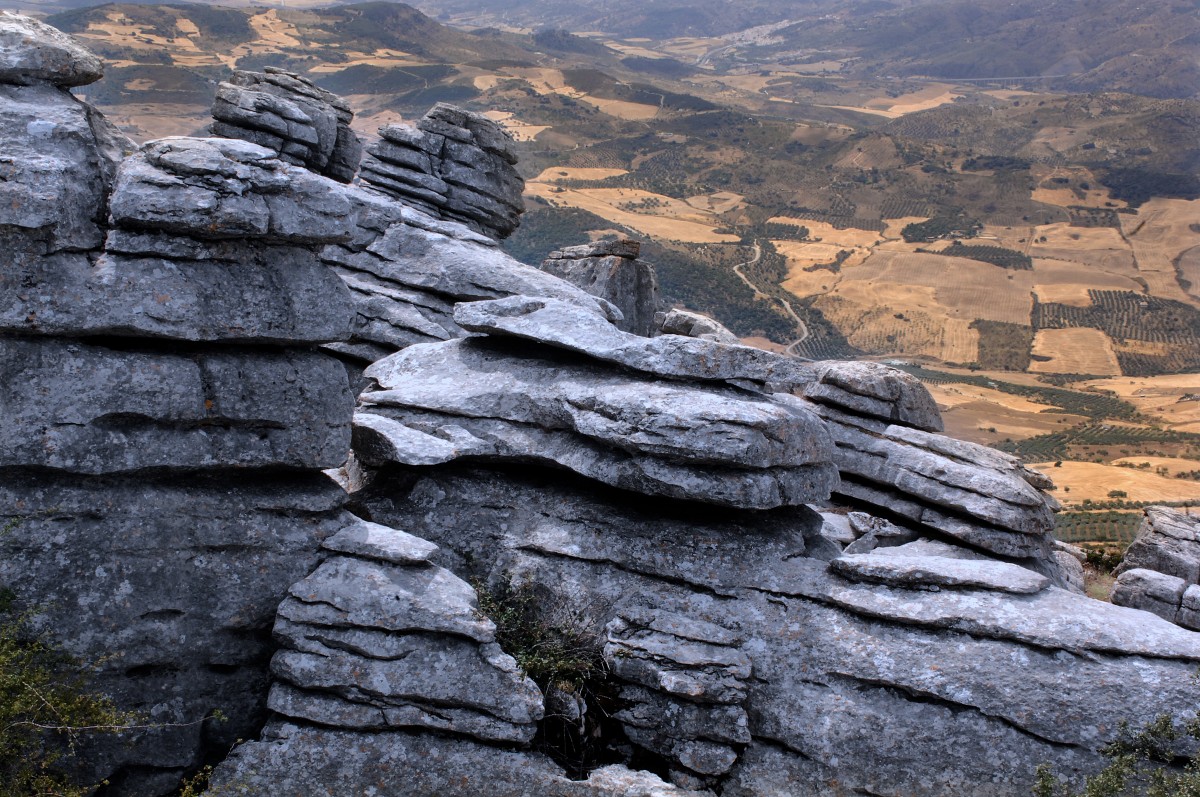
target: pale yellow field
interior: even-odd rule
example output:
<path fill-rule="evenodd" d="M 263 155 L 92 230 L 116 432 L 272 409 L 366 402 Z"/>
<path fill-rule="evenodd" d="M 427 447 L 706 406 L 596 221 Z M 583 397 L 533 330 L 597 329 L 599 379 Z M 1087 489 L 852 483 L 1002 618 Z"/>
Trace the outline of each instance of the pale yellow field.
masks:
<path fill-rule="evenodd" d="M 1143 456 L 1131 456 L 1114 459 L 1111 464 L 1127 464 L 1137 466 L 1149 466 L 1144 469 L 1161 475 L 1164 473 L 1173 478 L 1180 475 L 1200 470 L 1200 461 L 1195 460 L 1171 457 Z"/>
<path fill-rule="evenodd" d="M 1128 249 L 1129 245 L 1125 241 L 1118 230 L 1109 227 L 1093 228 L 1072 227 L 1064 222 L 1035 227 L 1033 234 L 1035 239 L 1046 238 L 1045 243 L 1037 239 L 1031 246 L 1030 254 L 1036 256 L 1036 250 L 1040 248 L 1064 248 L 1073 250 Z"/>
<path fill-rule="evenodd" d="M 846 337 L 851 344 L 868 352 L 901 354 L 915 356 L 940 357 L 944 349 L 946 333 L 946 311 L 936 300 L 933 288 L 926 286 L 843 281 L 833 291 L 816 297 L 814 304 Z"/>
<path fill-rule="evenodd" d="M 691 206 L 703 211 L 716 214 L 720 214 L 745 207 L 744 196 L 731 192 L 718 192 L 713 194 L 688 197 L 685 201 Z"/>
<path fill-rule="evenodd" d="M 921 216 L 912 216 L 893 219 L 884 219 L 886 226 L 883 235 L 884 239 L 902 241 L 901 230 L 910 224 L 927 221 L 929 217 Z"/>
<path fill-rule="evenodd" d="M 861 107 L 862 106 L 828 105 L 817 105 L 814 107 L 819 107 L 842 110 L 852 111 L 866 114 L 880 116 L 884 118 L 891 119 L 899 118 L 903 114 L 886 109 Z"/>
<path fill-rule="evenodd" d="M 1043 329 L 1036 331 L 1031 354 L 1052 358 L 1047 361 L 1032 360 L 1027 371 L 1035 373 L 1080 373 L 1104 375 L 1119 375 L 1121 371 L 1110 339 L 1103 331 L 1089 328 L 1072 328 L 1068 329 Z"/>
<path fill-rule="evenodd" d="M 901 96 L 894 99 L 888 98 L 884 100 L 892 103 L 887 109 L 900 116 L 911 113 L 937 107 L 951 102 L 964 95 L 950 90 L 949 84 L 932 83 L 922 90 Z"/>
<path fill-rule="evenodd" d="M 883 240 L 883 236 L 876 232 L 851 228 L 839 229 L 828 223 L 794 218 L 786 216 L 774 216 L 767 221 L 773 223 L 806 227 L 809 231 L 809 237 L 822 243 L 837 246 L 841 248 L 870 247 Z"/>
<path fill-rule="evenodd" d="M 211 121 L 211 110 L 210 106 L 153 104 L 147 105 L 123 103 L 116 106 L 101 105 L 97 106 L 113 124 L 137 143 L 165 136 L 187 136 L 194 135 Z"/>
<path fill-rule="evenodd" d="M 634 198 L 633 194 L 652 196 L 643 192 L 635 192 L 625 189 L 563 189 L 544 183 L 531 183 L 526 186 L 526 195 L 540 197 L 557 206 L 576 207 L 589 211 L 614 223 L 629 227 L 648 236 L 693 243 L 728 243 L 740 240 L 738 236 L 714 232 L 714 225 L 656 215 L 650 215 L 624 210 L 616 206 L 615 202 L 627 202 Z M 698 216 L 700 212 L 678 200 L 670 200 Z M 620 196 L 622 190 L 627 196 Z"/>
<path fill-rule="evenodd" d="M 984 402 L 1003 407 L 1015 412 L 1034 414 L 1039 414 L 1053 408 L 1053 406 L 1036 402 L 1026 398 L 994 389 L 966 383 L 947 383 L 945 384 L 926 384 L 927 388 L 941 407 L 949 408 L 973 402 Z"/>
<path fill-rule="evenodd" d="M 1192 296 L 1200 299 L 1200 246 L 1190 249 L 1181 255 L 1177 262 L 1178 273 L 1181 279 L 1187 281 L 1189 285 L 1186 289 Z"/>
<path fill-rule="evenodd" d="M 1163 199 L 1155 198 L 1142 205 L 1136 216 L 1124 215 L 1119 216 L 1123 232 L 1133 248 L 1140 275 L 1148 282 L 1151 294 L 1200 306 L 1200 300 L 1183 291 L 1177 282 L 1173 260 L 1182 253 L 1200 244 L 1200 234 L 1188 228 L 1200 218 L 1200 200 Z"/>
<path fill-rule="evenodd" d="M 980 336 L 978 330 L 971 328 L 971 321 L 964 319 L 946 319 L 944 327 L 944 335 L 939 358 L 944 361 L 962 363 L 975 362 L 978 358 L 978 351 Z"/>
<path fill-rule="evenodd" d="M 485 111 L 483 115 L 495 121 L 502 127 L 517 141 L 532 141 L 539 134 L 551 127 L 527 124 L 514 117 L 513 113 L 498 111 Z"/>
<path fill-rule="evenodd" d="M 1064 461 L 1061 467 L 1055 467 L 1053 462 L 1035 464 L 1031 466 L 1049 476 L 1059 488 L 1056 494 L 1062 502 L 1079 503 L 1087 498 L 1095 502 L 1111 500 L 1107 494 L 1114 490 L 1124 491 L 1128 496 L 1122 500 L 1137 501 L 1174 501 L 1200 498 L 1200 482 L 1163 477 L 1154 473 L 1110 465 L 1086 462 Z M 1069 492 L 1064 492 L 1064 488 L 1069 488 Z"/>
<path fill-rule="evenodd" d="M 552 167 L 546 169 L 532 180 L 530 182 L 554 183 L 566 180 L 597 181 L 626 174 L 628 170 L 611 168 L 586 168 Z"/>
<path fill-rule="evenodd" d="M 656 106 L 625 101 L 598 98 L 586 94 L 579 96 L 580 101 L 593 105 L 606 114 L 628 121 L 636 121 L 652 119 L 659 114 L 660 108 Z"/>
<path fill-rule="evenodd" d="M 1200 374 L 1182 374 L 1148 377 L 1124 377 L 1084 382 L 1080 386 L 1114 393 L 1133 404 L 1143 413 L 1158 417 L 1175 429 L 1182 431 L 1200 432 Z"/>
<path fill-rule="evenodd" d="M 1081 263 L 1035 258 L 1033 262 L 1034 290 L 1041 303 L 1056 302 L 1084 307 L 1092 304 L 1088 289 L 1115 290 L 1142 292 L 1142 287 L 1134 278 L 1136 271 L 1119 268 L 1111 271 L 1099 263 Z"/>
<path fill-rule="evenodd" d="M 299 33 L 295 26 L 284 20 L 280 19 L 275 9 L 271 9 L 261 13 L 252 15 L 248 19 L 249 25 L 257 35 L 260 42 L 282 48 L 291 47 L 303 47 L 303 42 L 294 35 Z"/>
<path fill-rule="evenodd" d="M 839 287 L 839 294 L 857 282 L 864 281 L 877 285 L 876 294 L 880 303 L 895 310 L 903 310 L 905 305 L 892 300 L 890 293 L 895 285 L 922 285 L 936 291 L 936 300 L 944 317 L 971 320 L 981 319 L 1028 325 L 1032 306 L 1031 293 L 1034 279 L 1031 271 L 1012 271 L 974 260 L 928 254 L 887 251 L 877 248 L 862 265 L 843 270 L 846 276 Z"/>
<path fill-rule="evenodd" d="M 1061 207 L 1080 206 L 1099 208 L 1117 208 L 1127 206 L 1124 201 L 1111 199 L 1106 190 L 1093 188 L 1084 192 L 1084 197 L 1079 197 L 1072 189 L 1065 187 L 1051 187 L 1039 185 L 1032 193 L 1032 200 Z"/>

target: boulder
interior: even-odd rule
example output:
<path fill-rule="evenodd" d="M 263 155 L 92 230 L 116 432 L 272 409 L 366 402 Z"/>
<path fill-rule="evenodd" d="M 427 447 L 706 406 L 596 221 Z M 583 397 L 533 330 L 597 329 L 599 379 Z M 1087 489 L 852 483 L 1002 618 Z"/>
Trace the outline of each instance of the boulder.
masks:
<path fill-rule="evenodd" d="M 359 520 L 332 537 L 326 547 L 335 554 L 304 579 L 293 585 L 280 608 L 273 634 L 281 646 L 270 664 L 276 679 L 267 704 L 277 714 L 330 727 L 385 730 L 403 727 L 429 728 L 493 741 L 530 742 L 543 713 L 541 692 L 495 644 L 495 625 L 480 615 L 473 588 L 427 559 L 437 547 L 399 530 Z"/>
<path fill-rule="evenodd" d="M 612 303 L 620 309 L 623 317 L 617 324 L 619 329 L 640 336 L 651 337 L 659 330 L 654 321 L 660 303 L 656 275 L 651 265 L 638 259 L 640 243 L 629 240 L 614 241 L 601 241 L 594 244 L 571 247 L 551 253 L 541 265 L 541 269 Z"/>
<path fill-rule="evenodd" d="M 30 17 L 8 11 L 0 11 L 0 83 L 23 86 L 44 83 L 64 88 L 89 84 L 103 77 L 103 65 L 101 59 L 82 46 L 73 38 L 52 27 Z"/>
<path fill-rule="evenodd" d="M 212 134 L 223 137 L 243 139 L 272 149 L 281 160 L 304 167 L 343 183 L 349 183 L 355 175 L 361 158 L 361 144 L 350 126 L 354 114 L 345 100 L 317 86 L 303 76 L 268 66 L 264 72 L 236 71 L 229 80 L 218 85 L 212 112 L 214 119 Z"/>
<path fill-rule="evenodd" d="M 146 143 L 139 153 L 121 163 L 110 205 L 111 224 L 128 230 L 160 232 L 203 239 L 254 239 L 287 244 L 323 244 L 349 239 L 353 226 L 350 202 L 334 182 L 280 160 L 272 150 L 242 140 L 172 137 Z"/>
<path fill-rule="evenodd" d="M 741 386 L 751 385 L 762 391 L 791 391 L 808 383 L 813 377 L 811 370 L 799 361 L 759 349 L 670 334 L 649 338 L 622 331 L 616 325 L 576 305 L 556 299 L 515 296 L 504 299 L 459 303 L 454 310 L 454 322 L 467 331 L 530 340 L 652 375 L 679 380 L 727 382 Z"/>
<path fill-rule="evenodd" d="M 448 459 L 463 457 L 550 461 L 612 485 L 661 495 L 750 508 L 767 508 L 824 498 L 837 478 L 828 463 L 832 453 L 823 426 L 798 400 L 787 403 L 730 388 L 693 386 L 612 372 L 601 367 L 545 359 L 544 350 L 526 351 L 503 342 L 469 339 L 411 347 L 373 365 L 364 373 L 380 387 L 363 393 L 360 400 L 367 413 L 389 419 L 429 437 L 442 438 Z M 408 434 L 367 445 L 370 451 L 394 450 L 397 464 L 424 464 L 434 442 Z"/>
<path fill-rule="evenodd" d="M 102 116 L 64 90 L 44 83 L 27 86 L 8 85 L 0 80 L 0 138 L 5 144 L 0 156 L 0 236 L 7 252 L 27 252 L 37 256 L 67 250 L 75 252 L 98 248 L 104 237 L 103 226 L 115 170 L 125 151 L 132 151 L 135 146 L 112 128 Z"/>
<path fill-rule="evenodd" d="M 1153 506 L 1144 509 L 1144 517 L 1134 540 L 1126 551 L 1116 570 L 1118 574 L 1134 569 L 1147 569 L 1179 578 L 1190 584 L 1200 583 L 1200 517 L 1166 507 Z"/>
<path fill-rule="evenodd" d="M 673 334 L 704 339 L 719 343 L 740 344 L 740 339 L 719 322 L 704 315 L 676 308 L 662 313 L 655 313 L 654 322 L 660 334 Z"/>

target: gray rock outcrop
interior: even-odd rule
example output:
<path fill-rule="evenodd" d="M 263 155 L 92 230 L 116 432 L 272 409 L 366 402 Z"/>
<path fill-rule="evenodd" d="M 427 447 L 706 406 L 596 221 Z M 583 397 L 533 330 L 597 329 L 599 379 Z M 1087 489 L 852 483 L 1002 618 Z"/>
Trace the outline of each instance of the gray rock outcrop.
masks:
<path fill-rule="evenodd" d="M 362 145 L 350 127 L 354 114 L 343 99 L 317 86 L 303 76 L 268 66 L 263 72 L 236 71 L 229 81 L 219 84 L 212 110 L 214 121 L 210 128 L 213 135 L 246 140 L 272 150 L 281 160 L 305 167 L 343 183 L 349 183 L 356 174 L 362 154 Z"/>
<path fill-rule="evenodd" d="M 620 330 L 646 337 L 654 335 L 658 330 L 655 320 L 660 302 L 656 275 L 651 265 L 639 259 L 640 243 L 632 240 L 615 240 L 574 246 L 551 252 L 541 265 L 542 269 L 616 305 L 622 311 L 623 319 L 616 324 Z"/>
<path fill-rule="evenodd" d="M 406 204 L 447 220 L 458 221 L 492 238 L 503 239 L 517 228 L 524 205 L 522 197 L 524 182 L 514 167 L 517 161 L 511 137 L 498 124 L 483 116 L 445 103 L 439 103 L 413 125 L 389 125 L 379 130 L 382 140 L 367 146 L 360 174 L 363 183 Z"/>
<path fill-rule="evenodd" d="M 1186 628 L 1200 631 L 1200 518 L 1168 507 L 1153 506 L 1146 508 L 1136 538 L 1126 551 L 1116 571 L 1118 577 L 1112 588 L 1110 598 L 1114 604 L 1145 610 Z"/>
<path fill-rule="evenodd" d="M 1179 578 L 1190 584 L 1200 583 L 1200 517 L 1167 507 L 1151 506 L 1144 509 L 1144 516 L 1135 538 L 1126 551 L 1116 570 L 1118 574 L 1133 569 L 1148 569 Z"/>
<path fill-rule="evenodd" d="M 383 730 L 405 727 L 438 729 L 492 741 L 523 743 L 531 741 L 543 712 L 541 691 L 495 643 L 495 626 L 479 613 L 473 589 L 448 571 L 428 562 L 436 547 L 401 531 L 359 520 L 325 541 L 324 547 L 335 554 L 304 579 L 293 585 L 278 611 L 274 634 L 281 647 L 271 662 L 275 678 L 267 706 L 279 715 L 331 727 L 361 730 Z"/>
<path fill-rule="evenodd" d="M 318 565 L 321 541 L 347 523 L 344 492 L 319 472 L 346 460 L 353 400 L 342 365 L 314 344 L 348 337 L 353 312 L 349 292 L 316 251 L 352 234 L 351 206 L 336 183 L 275 158 L 276 153 L 245 141 L 174 138 L 135 148 L 96 112 L 64 90 L 99 78 L 99 61 L 63 34 L 17 15 L 0 14 L 0 240 L 0 400 L 6 419 L 0 427 L 0 582 L 35 612 L 33 623 L 74 656 L 98 664 L 94 685 L 146 719 L 146 727 L 82 745 L 81 775 L 93 782 L 106 778 L 114 794 L 168 794 L 209 755 L 258 730 L 265 714 L 271 624 L 287 588 Z"/>

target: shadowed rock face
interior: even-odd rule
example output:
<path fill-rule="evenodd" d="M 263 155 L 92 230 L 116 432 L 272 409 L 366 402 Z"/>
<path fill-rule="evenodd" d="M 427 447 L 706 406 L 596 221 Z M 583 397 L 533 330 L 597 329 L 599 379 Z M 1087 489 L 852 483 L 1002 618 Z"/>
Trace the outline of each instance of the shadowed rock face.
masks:
<path fill-rule="evenodd" d="M 228 138 L 164 138 L 137 149 L 62 87 L 95 78 L 99 63 L 68 38 L 22 17 L 0 13 L 0 124 L 11 147 L 0 154 L 0 402 L 0 582 L 37 610 L 35 625 L 84 660 L 118 651 L 99 666 L 98 686 L 161 725 L 84 748 L 80 769 L 115 795 L 174 794 L 182 774 L 249 737 L 213 774 L 217 794 L 527 795 L 1008 795 L 1026 792 L 1041 761 L 1072 777 L 1095 769 L 1120 722 L 1189 710 L 1200 637 L 1168 621 L 1198 627 L 1191 521 L 1153 511 L 1117 587 L 1150 613 L 1083 598 L 1052 539 L 1054 505 L 1046 478 L 1004 454 L 944 437 L 933 400 L 916 379 L 876 363 L 807 363 L 737 345 L 699 318 L 664 317 L 658 337 L 633 335 L 649 307 L 621 269 L 645 280 L 633 246 L 619 242 L 561 252 L 554 262 L 581 265 L 584 288 L 507 258 L 492 240 L 516 226 L 520 190 L 509 140 L 486 118 L 440 105 L 413 128 L 386 128 L 361 185 L 344 185 L 356 162 L 344 103 L 285 72 L 245 73 L 222 87 L 214 113 Z M 573 615 L 603 663 L 614 705 L 544 698 L 507 652 L 469 581 L 526 585 Z M 605 712 L 600 744 L 614 763 L 575 781 L 539 748 L 545 715 L 570 703 L 576 723 Z M 352 499 L 319 469 L 340 466 L 356 448 Z M 344 364 L 367 381 L 355 414 Z M 229 723 L 204 721 L 217 708 Z"/>
<path fill-rule="evenodd" d="M 658 330 L 655 320 L 660 301 L 656 276 L 652 266 L 638 259 L 640 243 L 630 240 L 604 241 L 567 248 L 550 253 L 540 266 L 542 270 L 559 277 L 615 304 L 625 317 L 617 325 L 620 330 L 647 337 L 654 335 Z"/>

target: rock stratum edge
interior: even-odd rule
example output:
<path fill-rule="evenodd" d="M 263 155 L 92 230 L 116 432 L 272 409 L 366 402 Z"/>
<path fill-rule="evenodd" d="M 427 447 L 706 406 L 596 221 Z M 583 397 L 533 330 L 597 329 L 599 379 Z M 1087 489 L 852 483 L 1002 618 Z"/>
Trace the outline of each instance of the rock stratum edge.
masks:
<path fill-rule="evenodd" d="M 1189 713 L 1198 661 L 1195 533 L 1189 520 L 1151 513 L 1110 605 L 1082 595 L 1079 560 L 1054 542 L 1051 482 L 1008 455 L 943 436 L 936 405 L 917 380 L 877 362 L 806 362 L 746 347 L 706 317 L 658 307 L 654 276 L 633 242 L 601 242 L 551 253 L 541 269 L 519 264 L 495 245 L 520 222 L 522 186 L 511 141 L 491 120 L 442 104 L 412 126 L 392 125 L 364 147 L 344 101 L 283 70 L 238 73 L 217 89 L 211 138 L 172 137 L 136 146 L 67 88 L 100 79 L 101 62 L 68 37 L 30 18 L 0 11 L 0 243 L 0 438 L 0 581 L 36 611 L 36 625 L 71 654 L 99 664 L 95 683 L 150 726 L 80 748 L 80 773 L 112 795 L 167 795 L 204 763 L 215 763 L 211 794 L 552 795 L 1005 795 L 1027 793 L 1040 762 L 1071 778 L 1097 770 L 1120 722 Z M 610 760 L 577 778 L 537 744 L 547 716 L 565 709 L 524 674 L 480 609 L 478 585 L 520 584 L 577 619 L 602 660 L 614 702 L 606 723 Z"/>

